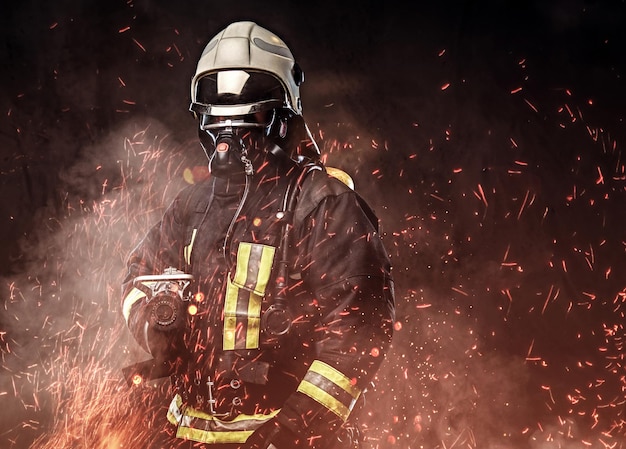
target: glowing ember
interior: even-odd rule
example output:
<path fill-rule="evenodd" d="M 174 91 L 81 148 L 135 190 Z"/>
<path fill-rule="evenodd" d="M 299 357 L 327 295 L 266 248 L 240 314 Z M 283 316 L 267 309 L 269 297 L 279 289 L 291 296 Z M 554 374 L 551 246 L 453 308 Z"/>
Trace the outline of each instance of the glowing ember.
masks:
<path fill-rule="evenodd" d="M 190 304 L 187 309 L 189 315 L 193 316 L 196 315 L 198 311 L 198 307 L 194 304 Z"/>
<path fill-rule="evenodd" d="M 533 60 L 519 57 L 514 68 L 525 72 L 503 89 L 508 99 L 496 109 L 462 116 L 470 123 L 464 129 L 457 119 L 417 116 L 407 121 L 407 136 L 374 136 L 344 123 L 315 132 L 327 163 L 345 169 L 381 219 L 381 232 L 394 265 L 398 305 L 393 346 L 369 390 L 361 419 L 365 449 L 408 448 L 527 449 L 626 448 L 625 308 L 626 304 L 624 211 L 626 168 L 620 142 L 592 115 L 602 100 L 565 88 L 539 93 L 526 74 Z M 208 179 L 207 164 L 198 161 L 199 146 L 172 143 L 157 123 L 142 126 L 131 125 L 87 159 L 82 159 L 63 174 L 68 187 L 57 197 L 59 216 L 35 215 L 41 231 L 24 248 L 24 274 L 9 275 L 2 281 L 0 416 L 0 446 L 14 449 L 103 448 L 139 447 L 154 440 L 170 398 L 167 385 L 135 375 L 129 390 L 120 368 L 148 357 L 128 335 L 118 306 L 126 254 L 156 221 L 181 187 Z M 125 22 L 110 28 L 141 57 L 149 57 L 156 47 Z M 125 92 L 134 82 L 130 72 L 106 74 L 121 92 L 116 104 L 126 113 L 140 105 L 138 97 Z M 442 97 L 463 96 L 464 81 L 450 79 L 448 73 L 429 85 L 434 101 L 425 103 L 427 110 Z M 165 42 L 162 49 L 170 65 L 191 52 L 178 42 Z M 502 128 L 481 116 L 506 116 L 507 106 L 524 112 Z M 19 154 L 7 176 L 32 162 Z M 210 300 L 198 292 L 187 309 L 194 316 L 198 303 Z M 14 120 L 20 109 L 14 106 L 6 112 L 7 121 Z M 67 25 L 57 21 L 47 26 L 54 34 Z M 25 124 L 15 124 L 15 135 L 23 140 Z M 454 51 L 439 51 L 440 60 L 451 58 Z M 381 357 L 378 347 L 372 347 L 368 356 Z M 74 112 L 61 105 L 59 112 Z"/>

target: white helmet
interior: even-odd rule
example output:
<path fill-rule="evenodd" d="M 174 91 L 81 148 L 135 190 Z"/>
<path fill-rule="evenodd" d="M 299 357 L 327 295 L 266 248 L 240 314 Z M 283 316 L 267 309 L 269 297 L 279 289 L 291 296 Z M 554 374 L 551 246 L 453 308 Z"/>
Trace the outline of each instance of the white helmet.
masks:
<path fill-rule="evenodd" d="M 210 40 L 206 46 L 198 62 L 196 71 L 191 82 L 191 111 L 197 114 L 203 114 L 211 116 L 239 116 L 279 107 L 285 108 L 297 115 L 302 115 L 302 109 L 299 88 L 304 79 L 303 73 L 286 44 L 276 35 L 253 22 L 245 21 L 232 23 Z"/>

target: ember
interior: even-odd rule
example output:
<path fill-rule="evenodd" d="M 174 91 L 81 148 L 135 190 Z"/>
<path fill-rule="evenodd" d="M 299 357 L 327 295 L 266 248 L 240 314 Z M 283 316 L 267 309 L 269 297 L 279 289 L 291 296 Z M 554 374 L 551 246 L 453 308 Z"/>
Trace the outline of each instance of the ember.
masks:
<path fill-rule="evenodd" d="M 361 419 L 365 449 L 403 448 L 532 449 L 626 449 L 626 376 L 624 370 L 626 286 L 624 280 L 626 166 L 623 155 L 623 116 L 601 108 L 614 103 L 623 108 L 623 93 L 598 95 L 601 86 L 561 81 L 556 72 L 544 86 L 538 81 L 541 55 L 506 47 L 496 64 L 477 49 L 508 44 L 471 41 L 469 55 L 481 62 L 468 67 L 461 51 L 435 32 L 450 18 L 423 30 L 434 35 L 429 43 L 403 42 L 402 70 L 396 71 L 386 44 L 362 35 L 353 21 L 344 31 L 368 42 L 377 62 L 364 71 L 346 67 L 345 79 L 331 72 L 308 72 L 324 117 L 315 131 L 327 164 L 345 170 L 381 219 L 381 231 L 393 262 L 398 305 L 393 346 L 366 397 Z M 200 148 L 163 125 L 174 102 L 185 115 L 186 100 L 172 99 L 170 75 L 179 71 L 181 81 L 188 76 L 187 55 L 197 53 L 199 36 L 205 37 L 206 20 L 155 13 L 161 4 L 148 14 L 138 2 L 128 1 L 120 16 L 105 14 L 107 43 L 89 41 L 88 56 L 100 55 L 92 66 L 82 59 L 66 69 L 63 56 L 71 40 L 93 35 L 91 26 L 62 13 L 38 23 L 38 46 L 58 45 L 51 58 L 40 49 L 45 69 L 30 70 L 31 90 L 19 82 L 19 71 L 9 78 L 17 92 L 6 109 L 2 146 L 14 148 L 0 169 L 7 199 L 27 197 L 25 209 L 36 228 L 21 245 L 14 269 L 2 277 L 0 328 L 0 447 L 9 449 L 130 448 L 153 440 L 170 398 L 167 384 L 135 375 L 129 388 L 120 369 L 148 358 L 127 333 L 119 307 L 125 256 L 158 218 L 180 188 L 209 176 Z M 347 84 L 366 86 L 371 75 L 377 100 L 373 111 L 360 111 L 355 98 L 352 113 L 339 112 Z M 606 69 L 583 48 L 577 48 L 604 82 L 625 76 L 617 66 Z M 380 18 L 382 42 L 393 33 L 416 29 L 409 14 L 397 28 L 389 18 Z M 158 39 L 140 22 L 149 16 L 162 16 Z M 327 38 L 328 26 L 307 29 L 321 34 L 307 40 L 318 43 Z M 5 219 L 12 226 L 22 212 L 7 205 Z M 65 89 L 72 93 L 43 104 L 42 97 Z M 123 55 L 123 65 L 106 66 L 111 53 Z M 146 88 L 146 78 L 158 84 L 158 102 Z M 103 121 L 105 105 L 119 119 Z M 58 137 L 52 124 L 70 123 Z M 55 136 L 63 150 L 49 151 Z M 79 92 L 76 77 L 89 79 Z M 7 49 L 21 48 L 9 38 Z M 610 34 L 596 30 L 601 42 Z M 12 58 L 17 71 L 23 59 Z M 160 116 L 150 119 L 158 103 Z M 40 195 L 45 206 L 34 207 Z M 196 303 L 209 300 L 198 293 Z"/>

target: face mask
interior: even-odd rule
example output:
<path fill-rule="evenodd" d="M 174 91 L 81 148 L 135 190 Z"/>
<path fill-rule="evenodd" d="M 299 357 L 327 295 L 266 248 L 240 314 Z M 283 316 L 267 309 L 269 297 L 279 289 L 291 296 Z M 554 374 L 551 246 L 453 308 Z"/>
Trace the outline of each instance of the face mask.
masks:
<path fill-rule="evenodd" d="M 250 176 L 255 173 L 251 159 L 260 146 L 265 146 L 265 132 L 271 124 L 271 119 L 268 123 L 268 117 L 273 119 L 273 114 L 244 116 L 236 118 L 213 118 L 205 115 L 201 122 L 199 131 L 201 141 L 209 159 L 209 168 L 212 174 L 218 177 L 228 177 L 242 175 Z"/>
<path fill-rule="evenodd" d="M 244 144 L 244 140 L 231 131 L 222 131 L 217 134 L 215 140 L 215 149 L 209 159 L 209 169 L 212 174 L 218 177 L 226 178 L 243 174 L 250 176 L 254 174 L 254 169 L 252 163 L 248 157 L 248 145 Z"/>

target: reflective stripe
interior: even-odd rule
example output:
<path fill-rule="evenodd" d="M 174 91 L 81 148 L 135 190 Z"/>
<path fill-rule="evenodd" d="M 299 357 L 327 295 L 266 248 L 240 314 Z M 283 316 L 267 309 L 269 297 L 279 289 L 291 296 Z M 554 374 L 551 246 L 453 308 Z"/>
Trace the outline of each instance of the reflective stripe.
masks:
<path fill-rule="evenodd" d="M 224 319 L 223 342 L 223 350 L 231 350 L 235 348 L 235 338 L 237 321 L 236 317 L 237 299 L 239 292 L 238 288 L 234 287 L 230 279 L 230 275 L 227 276 L 227 286 L 224 307 Z"/>
<path fill-rule="evenodd" d="M 168 420 L 173 424 L 179 426 L 176 433 L 176 437 L 209 444 L 224 443 L 244 443 L 254 431 L 266 422 L 278 414 L 280 410 L 276 410 L 268 414 L 240 415 L 229 421 L 222 420 L 210 414 L 189 407 L 181 411 L 182 403 L 181 397 L 177 394 L 173 399 L 168 410 Z"/>
<path fill-rule="evenodd" d="M 239 245 L 237 255 L 237 262 L 235 274 L 233 282 L 239 285 L 246 285 L 246 281 L 248 276 L 248 266 L 249 264 L 252 246 L 248 243 L 242 242 Z"/>
<path fill-rule="evenodd" d="M 270 246 L 245 242 L 241 242 L 238 248 L 236 269 L 233 278 L 229 274 L 227 280 L 227 287 L 224 308 L 224 321 L 223 350 L 246 349 L 255 349 L 259 347 L 260 319 L 262 302 L 270 276 L 276 248 Z"/>
<path fill-rule="evenodd" d="M 273 247 L 263 245 L 262 251 L 260 257 L 257 280 L 254 288 L 255 292 L 261 296 L 265 295 L 265 291 L 269 280 L 272 268 L 274 257 L 275 252 L 275 248 Z M 255 246 L 261 246 L 260 244 Z"/>
<path fill-rule="evenodd" d="M 191 264 L 191 255 L 195 239 L 197 233 L 197 229 L 195 227 L 192 232 L 190 243 L 184 247 L 184 258 L 186 262 L 187 266 Z"/>
<path fill-rule="evenodd" d="M 300 384 L 297 390 L 298 391 L 307 395 L 334 413 L 345 422 L 349 416 L 350 410 L 348 407 L 323 390 L 307 381 L 303 380 Z"/>
<path fill-rule="evenodd" d="M 176 394 L 171 403 L 168 409 L 167 416 L 168 421 L 174 425 L 176 425 L 181 422 L 182 418 L 182 413 L 181 409 L 182 405 L 182 399 L 180 395 Z"/>
<path fill-rule="evenodd" d="M 134 286 L 133 289 L 128 293 L 124 299 L 123 303 L 122 312 L 126 323 L 128 324 L 130 313 L 133 305 L 137 302 L 143 298 L 147 296 L 144 292 Z"/>
<path fill-rule="evenodd" d="M 245 242 L 241 242 L 238 248 L 236 272 L 232 282 L 239 286 L 253 291 L 262 297 L 265 292 L 270 275 L 275 251 L 275 248 L 270 246 Z"/>
<path fill-rule="evenodd" d="M 323 362 L 316 360 L 312 364 L 304 378 L 299 385 L 297 390 L 313 399 L 341 418 L 345 422 L 362 391 L 353 384 L 349 378 L 339 371 L 327 364 Z"/>
<path fill-rule="evenodd" d="M 216 432 L 186 427 L 179 427 L 176 434 L 176 437 L 203 443 L 213 444 L 226 443 L 244 443 L 255 430 L 245 431 Z"/>
<path fill-rule="evenodd" d="M 339 371 L 335 368 L 321 361 L 317 360 L 312 363 L 309 369 L 309 371 L 317 373 L 323 376 L 350 394 L 354 399 L 358 399 L 361 393 L 361 390 L 353 384 L 352 380 Z"/>

